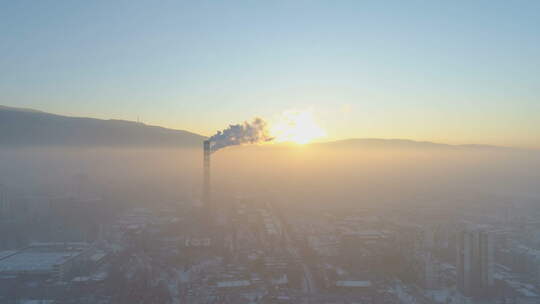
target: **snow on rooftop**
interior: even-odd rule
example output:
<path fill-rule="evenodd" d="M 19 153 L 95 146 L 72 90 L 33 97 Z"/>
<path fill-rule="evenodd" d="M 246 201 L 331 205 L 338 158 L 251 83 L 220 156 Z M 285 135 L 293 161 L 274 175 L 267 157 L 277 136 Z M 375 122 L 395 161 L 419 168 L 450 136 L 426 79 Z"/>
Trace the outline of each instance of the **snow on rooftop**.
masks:
<path fill-rule="evenodd" d="M 516 290 L 521 293 L 523 296 L 528 297 L 538 297 L 538 294 L 537 294 L 530 290 L 525 288 L 520 288 Z"/>
<path fill-rule="evenodd" d="M 245 280 L 239 280 L 237 281 L 225 281 L 217 282 L 217 286 L 218 288 L 222 288 L 241 287 L 250 286 L 251 283 L 249 281 Z"/>
<path fill-rule="evenodd" d="M 356 281 L 348 280 L 345 280 L 341 281 L 336 281 L 336 286 L 341 287 L 369 287 L 371 286 L 371 282 L 369 281 Z"/>
<path fill-rule="evenodd" d="M 23 271 L 42 272 L 54 271 L 55 266 L 63 264 L 69 259 L 79 254 L 81 252 L 67 251 L 65 252 L 21 252 L 0 260 L 0 272 L 19 272 Z"/>
<path fill-rule="evenodd" d="M 102 252 L 100 252 L 93 254 L 90 258 L 93 262 L 97 262 L 99 261 L 106 256 L 106 253 Z"/>
<path fill-rule="evenodd" d="M 12 250 L 7 250 L 3 251 L 0 251 L 0 259 L 2 259 L 11 255 L 15 254 L 18 251 Z"/>

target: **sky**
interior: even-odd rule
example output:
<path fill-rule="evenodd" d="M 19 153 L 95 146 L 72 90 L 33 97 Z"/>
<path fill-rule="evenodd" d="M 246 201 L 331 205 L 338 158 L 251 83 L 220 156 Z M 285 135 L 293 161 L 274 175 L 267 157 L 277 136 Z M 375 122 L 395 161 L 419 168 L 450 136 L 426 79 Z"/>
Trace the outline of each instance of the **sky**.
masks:
<path fill-rule="evenodd" d="M 271 121 L 285 111 L 311 111 L 326 132 L 325 140 L 352 138 L 402 138 L 450 143 L 470 143 L 530 147 L 540 147 L 540 1 L 258 1 L 0 1 L 0 104 L 37 109 L 58 114 L 132 120 L 210 135 L 230 124 L 260 116 Z"/>

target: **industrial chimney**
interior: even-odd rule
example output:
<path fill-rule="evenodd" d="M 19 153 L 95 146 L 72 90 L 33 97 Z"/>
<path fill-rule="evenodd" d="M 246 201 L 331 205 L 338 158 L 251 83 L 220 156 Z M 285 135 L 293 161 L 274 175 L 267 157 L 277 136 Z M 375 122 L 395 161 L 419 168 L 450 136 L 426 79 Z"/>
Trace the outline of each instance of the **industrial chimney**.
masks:
<path fill-rule="evenodd" d="M 203 158 L 203 171 L 204 169 L 203 178 L 202 201 L 204 207 L 211 211 L 211 201 L 210 178 L 210 154 L 211 156 L 210 140 L 205 140 L 203 144 L 204 155 Z"/>
<path fill-rule="evenodd" d="M 223 130 L 219 131 L 208 139 L 204 141 L 203 146 L 204 155 L 203 162 L 203 179 L 202 202 L 207 214 L 210 218 L 214 218 L 215 209 L 211 195 L 210 166 L 210 158 L 212 153 L 220 149 L 230 146 L 246 144 L 255 144 L 270 141 L 274 138 L 269 135 L 269 133 L 266 122 L 260 118 L 256 118 L 251 122 L 245 122 L 241 124 L 234 124 Z"/>

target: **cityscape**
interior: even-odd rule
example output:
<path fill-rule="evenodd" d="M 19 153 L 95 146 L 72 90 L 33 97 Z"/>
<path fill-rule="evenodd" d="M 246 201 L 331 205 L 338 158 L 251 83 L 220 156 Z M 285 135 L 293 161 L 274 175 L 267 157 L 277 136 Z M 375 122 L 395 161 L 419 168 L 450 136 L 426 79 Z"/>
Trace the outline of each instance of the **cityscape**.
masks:
<path fill-rule="evenodd" d="M 0 294 L 2 303 L 404 303 L 538 303 L 540 299 L 540 211 L 539 198 L 534 196 L 492 194 L 478 190 L 452 194 L 423 194 L 415 192 L 412 199 L 407 192 L 395 202 L 363 205 L 362 190 L 354 200 L 360 204 L 314 204 L 306 211 L 304 203 L 293 206 L 290 195 L 275 189 L 247 188 L 231 190 L 218 185 L 220 178 L 212 176 L 224 167 L 218 163 L 225 159 L 220 154 L 245 152 L 241 150 L 215 151 L 211 140 L 206 140 L 193 152 L 199 155 L 200 194 L 180 200 L 160 201 L 162 194 L 140 199 L 115 197 L 91 190 L 92 178 L 83 174 L 76 175 L 71 181 L 65 194 L 61 196 L 17 194 L 14 188 L 2 186 L 0 206 L 2 231 L 0 258 Z M 506 155 L 504 151 L 481 151 L 471 153 Z"/>
<path fill-rule="evenodd" d="M 540 304 L 540 0 L 425 1 L 285 0 L 263 1 L 162 0 L 76 1 L 58 0 L 22 1 L 0 0 L 0 304 Z"/>

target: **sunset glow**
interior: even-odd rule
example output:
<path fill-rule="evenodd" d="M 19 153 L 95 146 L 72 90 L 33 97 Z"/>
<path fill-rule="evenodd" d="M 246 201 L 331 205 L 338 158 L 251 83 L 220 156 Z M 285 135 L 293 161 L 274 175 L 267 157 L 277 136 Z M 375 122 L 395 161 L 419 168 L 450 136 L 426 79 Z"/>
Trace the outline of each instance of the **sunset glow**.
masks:
<path fill-rule="evenodd" d="M 288 111 L 283 113 L 279 119 L 271 125 L 271 135 L 275 137 L 275 141 L 280 142 L 290 142 L 298 144 L 306 144 L 314 140 L 325 136 L 326 134 L 325 130 L 319 126 L 313 114 L 308 111 Z"/>

